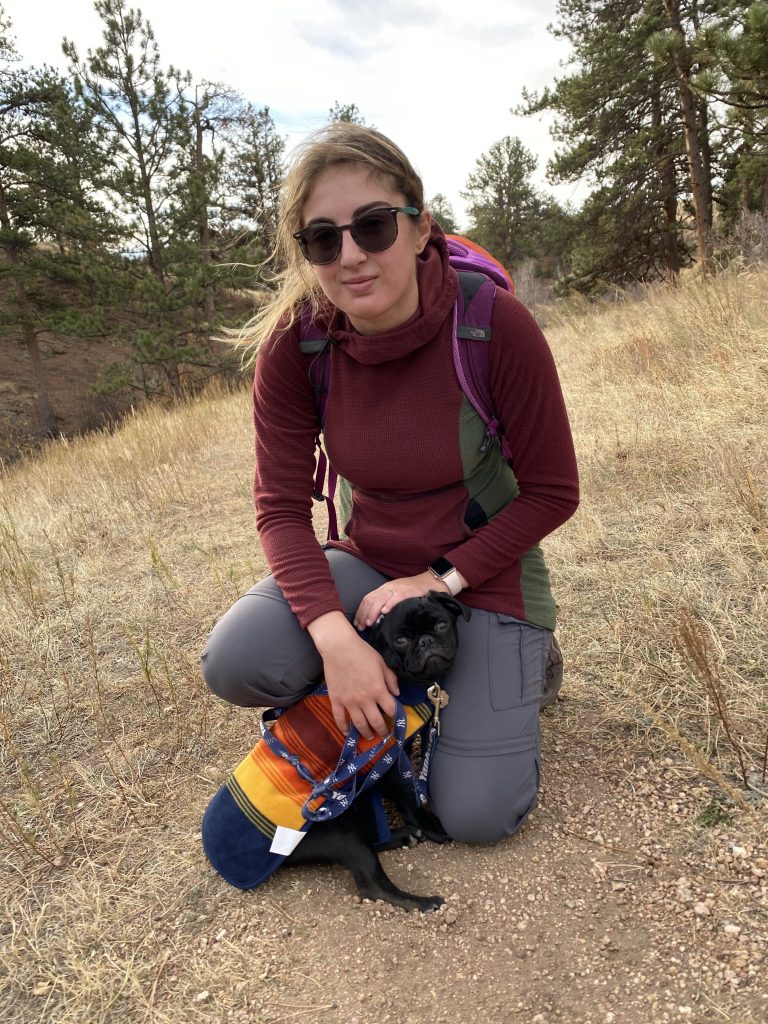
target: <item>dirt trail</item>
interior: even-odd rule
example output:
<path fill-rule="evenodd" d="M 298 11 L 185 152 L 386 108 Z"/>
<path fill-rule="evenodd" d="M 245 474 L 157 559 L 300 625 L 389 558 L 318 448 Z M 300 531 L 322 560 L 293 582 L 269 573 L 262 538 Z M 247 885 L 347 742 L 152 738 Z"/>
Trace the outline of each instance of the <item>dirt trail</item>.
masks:
<path fill-rule="evenodd" d="M 672 761 L 656 760 L 602 725 L 596 713 L 568 697 L 543 715 L 546 776 L 539 808 L 520 835 L 495 847 L 425 846 L 384 854 L 392 878 L 416 892 L 444 894 L 449 904 L 435 915 L 408 915 L 385 904 L 359 904 L 350 877 L 339 869 L 305 867 L 283 871 L 261 890 L 237 894 L 214 883 L 200 947 L 215 958 L 217 944 L 235 942 L 254 949 L 253 973 L 239 983 L 244 1009 L 223 1011 L 214 991 L 197 993 L 201 1019 L 216 1021 L 315 1021 L 330 1024 L 448 1024 L 567 1021 L 571 1024 L 651 1024 L 669 1021 L 702 1022 L 730 1020 L 750 1024 L 768 1020 L 768 852 L 738 842 L 735 832 L 705 827 L 694 820 L 712 801 L 713 792 Z"/>

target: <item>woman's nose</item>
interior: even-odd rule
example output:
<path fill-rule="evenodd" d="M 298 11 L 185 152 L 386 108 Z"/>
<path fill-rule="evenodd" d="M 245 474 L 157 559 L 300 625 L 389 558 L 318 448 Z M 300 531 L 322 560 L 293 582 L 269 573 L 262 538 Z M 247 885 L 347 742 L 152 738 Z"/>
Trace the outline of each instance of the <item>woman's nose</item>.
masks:
<path fill-rule="evenodd" d="M 342 238 L 340 258 L 340 263 L 345 266 L 354 266 L 365 260 L 367 254 L 354 240 L 349 230 L 342 231 Z"/>

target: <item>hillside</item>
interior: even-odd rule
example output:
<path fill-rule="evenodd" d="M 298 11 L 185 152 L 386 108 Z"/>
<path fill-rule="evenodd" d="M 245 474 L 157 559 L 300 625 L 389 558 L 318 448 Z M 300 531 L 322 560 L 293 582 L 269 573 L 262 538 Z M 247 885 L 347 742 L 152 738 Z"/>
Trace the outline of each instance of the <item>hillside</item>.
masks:
<path fill-rule="evenodd" d="M 200 818 L 209 798 L 257 737 L 255 714 L 225 706 L 205 692 L 196 661 L 211 623 L 266 569 L 254 533 L 250 494 L 252 440 L 247 393 L 212 395 L 169 411 L 151 407 L 128 418 L 115 432 L 55 444 L 0 476 L 0 723 L 3 739 L 0 853 L 4 865 L 0 1016 L 14 1021 L 96 1022 L 383 1024 L 549 1022 L 612 1024 L 731 1021 L 758 1024 L 768 1017 L 767 677 L 768 537 L 768 271 L 655 290 L 622 305 L 575 309 L 548 328 L 572 418 L 582 473 L 583 503 L 576 517 L 545 543 L 560 609 L 566 676 L 562 699 L 544 714 L 544 784 L 540 806 L 520 835 L 496 847 L 426 846 L 385 854 L 391 876 L 419 892 L 442 892 L 448 908 L 425 918 L 358 902 L 344 872 L 320 867 L 285 870 L 258 891 L 231 890 L 208 868 L 199 843 Z"/>

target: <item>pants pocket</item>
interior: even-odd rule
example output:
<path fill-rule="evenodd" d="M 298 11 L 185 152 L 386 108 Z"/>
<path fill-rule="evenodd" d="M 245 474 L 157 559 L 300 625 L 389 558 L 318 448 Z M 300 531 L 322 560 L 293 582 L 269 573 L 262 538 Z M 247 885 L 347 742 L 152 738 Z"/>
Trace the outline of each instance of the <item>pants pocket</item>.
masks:
<path fill-rule="evenodd" d="M 455 840 L 470 843 L 484 843 L 495 842 L 516 832 L 536 805 L 540 781 L 540 748 L 537 733 L 510 741 L 503 753 L 455 751 L 439 742 L 430 783 L 430 795 L 434 810 L 448 834 Z"/>
<path fill-rule="evenodd" d="M 496 623 L 491 623 L 489 642 L 490 699 L 492 708 L 496 711 L 502 711 L 540 701 L 544 688 L 547 656 L 551 639 L 550 631 L 521 621 L 510 616 L 498 614 Z"/>

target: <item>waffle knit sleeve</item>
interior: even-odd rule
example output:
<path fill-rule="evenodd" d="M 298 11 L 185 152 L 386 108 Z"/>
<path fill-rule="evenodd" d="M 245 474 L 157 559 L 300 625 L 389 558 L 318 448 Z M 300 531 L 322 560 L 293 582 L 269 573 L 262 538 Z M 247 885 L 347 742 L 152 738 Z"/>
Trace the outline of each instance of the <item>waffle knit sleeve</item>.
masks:
<path fill-rule="evenodd" d="M 255 435 L 255 467 L 253 493 L 256 510 L 256 523 L 262 547 L 271 571 L 302 628 L 325 613 L 343 609 L 322 548 L 315 535 L 312 520 L 315 440 L 319 427 L 312 386 L 308 377 L 308 359 L 299 351 L 298 324 L 286 331 L 278 332 L 265 342 L 258 355 L 254 376 L 253 403 Z"/>

